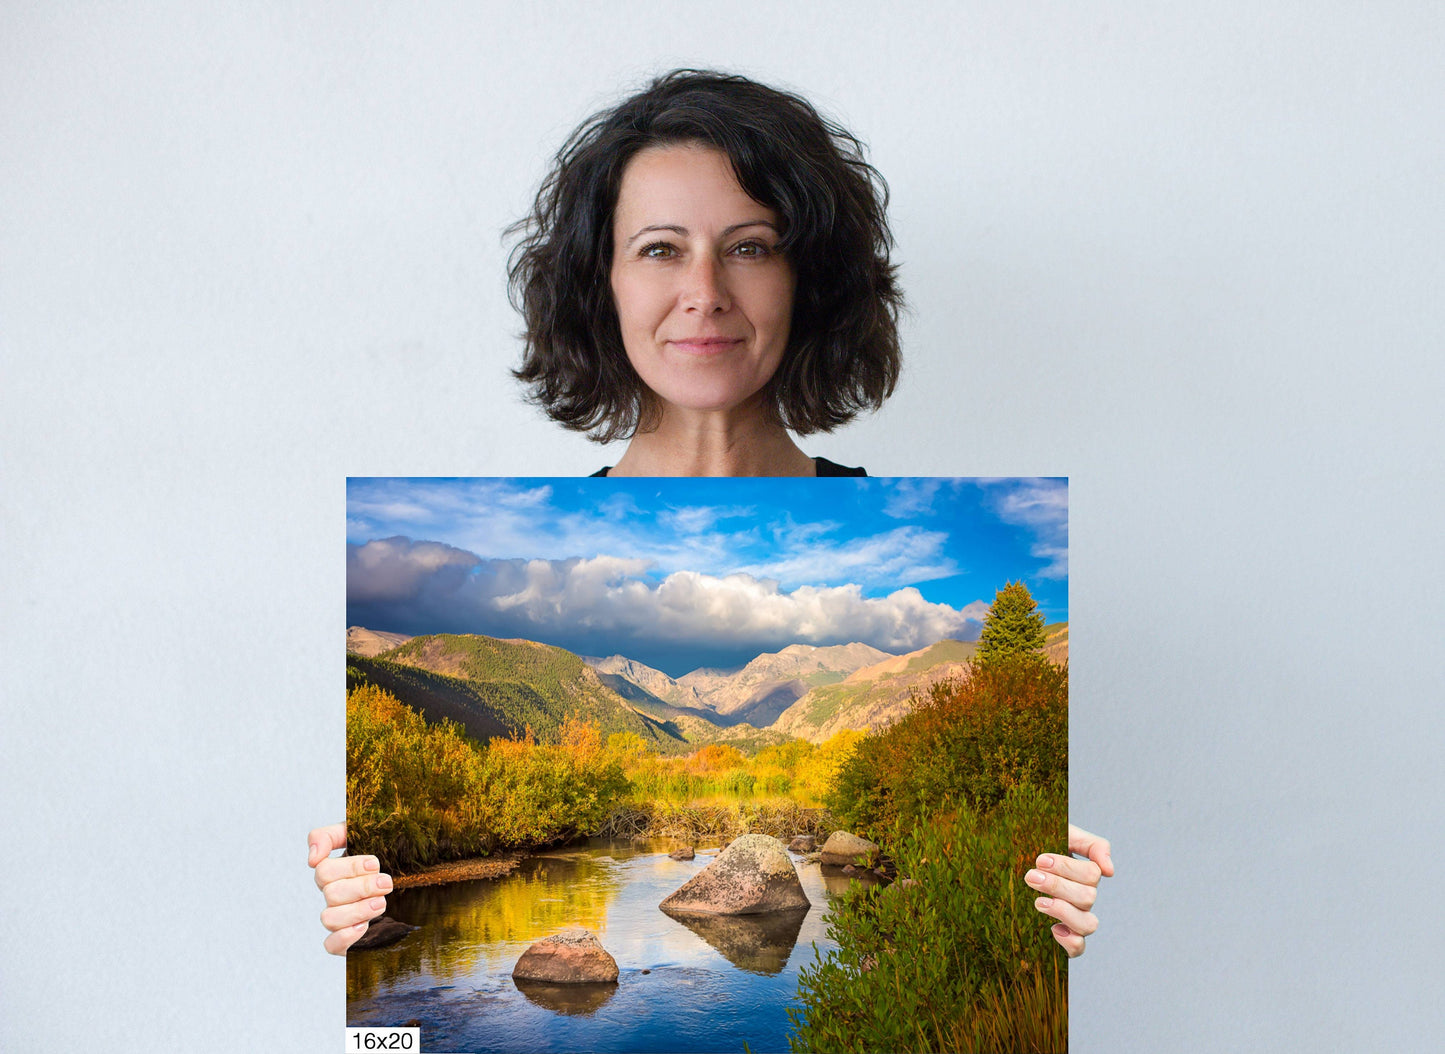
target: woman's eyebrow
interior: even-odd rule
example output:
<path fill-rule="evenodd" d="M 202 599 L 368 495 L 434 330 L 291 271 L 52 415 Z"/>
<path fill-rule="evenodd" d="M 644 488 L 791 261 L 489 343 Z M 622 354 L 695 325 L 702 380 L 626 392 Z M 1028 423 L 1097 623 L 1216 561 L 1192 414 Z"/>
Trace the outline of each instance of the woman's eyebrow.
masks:
<path fill-rule="evenodd" d="M 624 243 L 624 247 L 629 246 L 643 235 L 651 232 L 666 231 L 675 233 L 686 238 L 690 232 L 685 227 L 674 224 L 658 224 L 644 227 L 639 230 Z M 776 225 L 765 219 L 756 219 L 732 225 L 722 231 L 722 236 L 726 237 L 742 229 L 754 226 L 763 226 L 772 230 L 776 233 L 780 233 Z"/>

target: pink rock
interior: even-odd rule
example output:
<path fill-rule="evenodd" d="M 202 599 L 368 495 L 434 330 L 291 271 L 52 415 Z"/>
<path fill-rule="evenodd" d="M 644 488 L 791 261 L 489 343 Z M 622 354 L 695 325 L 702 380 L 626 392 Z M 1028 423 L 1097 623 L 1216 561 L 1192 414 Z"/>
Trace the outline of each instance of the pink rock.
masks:
<path fill-rule="evenodd" d="M 662 902 L 660 906 L 666 912 L 730 915 L 746 915 L 806 909 L 810 906 L 790 857 L 779 840 L 762 834 L 749 834 L 736 839 L 711 863 Z"/>
<path fill-rule="evenodd" d="M 595 936 L 586 929 L 575 928 L 566 930 L 535 943 L 525 951 L 513 969 L 512 975 L 515 980 L 537 981 L 555 984 L 575 984 L 617 982 L 619 972 L 615 959 L 605 950 Z"/>

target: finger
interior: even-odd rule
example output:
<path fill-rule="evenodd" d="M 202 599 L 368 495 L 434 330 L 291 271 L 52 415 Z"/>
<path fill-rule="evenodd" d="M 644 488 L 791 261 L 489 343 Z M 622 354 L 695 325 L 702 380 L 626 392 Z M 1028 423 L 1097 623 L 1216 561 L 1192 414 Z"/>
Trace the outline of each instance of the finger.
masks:
<path fill-rule="evenodd" d="M 393 884 L 390 876 L 385 874 L 369 874 L 361 877 L 340 879 L 326 884 L 322 891 L 329 906 L 337 906 L 354 903 L 374 896 L 383 895 L 390 892 Z"/>
<path fill-rule="evenodd" d="M 1024 876 L 1026 883 L 1034 889 L 1046 895 L 1064 900 L 1083 910 L 1088 910 L 1094 906 L 1097 896 L 1097 886 L 1076 882 L 1032 868 Z"/>
<path fill-rule="evenodd" d="M 1067 927 L 1060 923 L 1051 927 L 1051 932 L 1055 939 L 1068 953 L 1069 958 L 1074 958 L 1083 954 L 1085 947 L 1085 941 L 1083 937 L 1074 933 Z"/>
<path fill-rule="evenodd" d="M 1040 897 L 1035 900 L 1035 906 L 1037 910 L 1056 919 L 1076 935 L 1082 938 L 1091 935 L 1098 929 L 1098 919 L 1092 913 L 1080 910 L 1072 905 L 1058 898 Z"/>
<path fill-rule="evenodd" d="M 1096 862 L 1104 876 L 1111 877 L 1115 874 L 1110 854 L 1110 844 L 1108 840 L 1070 824 L 1068 828 L 1069 834 L 1069 850 Z"/>
<path fill-rule="evenodd" d="M 349 947 L 367 931 L 370 922 L 363 922 L 334 933 L 329 934 L 322 944 L 325 950 L 334 955 L 345 956 Z"/>
<path fill-rule="evenodd" d="M 355 925 L 360 922 L 369 921 L 385 910 L 385 897 L 377 896 L 358 902 L 326 908 L 320 914 L 322 924 L 334 933 Z"/>
<path fill-rule="evenodd" d="M 318 887 L 323 888 L 336 880 L 362 876 L 369 873 L 376 873 L 380 871 L 378 858 L 371 856 L 362 856 L 350 857 L 345 856 L 333 858 L 324 858 L 315 867 L 315 880 Z"/>
<path fill-rule="evenodd" d="M 1082 860 L 1061 854 L 1041 854 L 1036 861 L 1038 869 L 1047 873 L 1060 876 L 1065 879 L 1085 885 L 1097 886 L 1100 880 L 1101 870 L 1096 862 L 1086 859 Z"/>
<path fill-rule="evenodd" d="M 325 859 L 332 851 L 346 846 L 346 831 L 344 822 L 314 829 L 308 835 L 308 866 L 315 867 L 320 860 Z"/>

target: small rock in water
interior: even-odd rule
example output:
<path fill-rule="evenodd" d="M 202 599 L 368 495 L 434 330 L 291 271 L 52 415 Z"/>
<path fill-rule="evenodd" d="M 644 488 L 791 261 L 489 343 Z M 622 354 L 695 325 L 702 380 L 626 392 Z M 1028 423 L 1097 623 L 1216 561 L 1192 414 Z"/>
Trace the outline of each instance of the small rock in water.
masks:
<path fill-rule="evenodd" d="M 801 853 L 810 853 L 816 849 L 816 840 L 812 835 L 800 834 L 793 837 L 788 846 L 789 851 Z"/>
<path fill-rule="evenodd" d="M 651 973 L 650 969 L 645 968 L 641 970 L 641 974 L 646 975 Z"/>
<path fill-rule="evenodd" d="M 605 950 L 595 936 L 586 929 L 572 928 L 537 942 L 525 951 L 511 972 L 514 979 L 546 982 L 554 984 L 580 984 L 617 981 L 619 972 L 615 959 Z"/>
<path fill-rule="evenodd" d="M 692 847 L 687 847 L 676 850 L 668 855 L 672 859 L 685 861 L 694 859 L 696 854 Z"/>
<path fill-rule="evenodd" d="M 846 875 L 855 875 L 860 873 L 859 869 L 851 864 L 843 865 L 842 872 Z"/>
<path fill-rule="evenodd" d="M 397 942 L 417 928 L 400 922 L 384 915 L 371 921 L 364 935 L 353 943 L 348 950 L 365 950 L 388 946 Z"/>

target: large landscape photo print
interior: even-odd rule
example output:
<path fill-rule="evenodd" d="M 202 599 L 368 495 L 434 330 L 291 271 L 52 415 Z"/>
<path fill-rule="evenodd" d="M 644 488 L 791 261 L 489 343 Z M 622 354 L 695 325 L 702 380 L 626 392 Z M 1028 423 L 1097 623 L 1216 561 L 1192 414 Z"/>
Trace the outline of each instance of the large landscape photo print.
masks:
<path fill-rule="evenodd" d="M 347 956 L 347 1025 L 420 1027 L 424 1051 L 1066 1050 L 1067 959 L 1021 878 L 1039 853 L 1067 843 L 1068 489 L 1065 479 L 815 478 L 351 479 L 347 486 L 347 852 L 374 855 L 396 884 L 384 912 Z"/>

